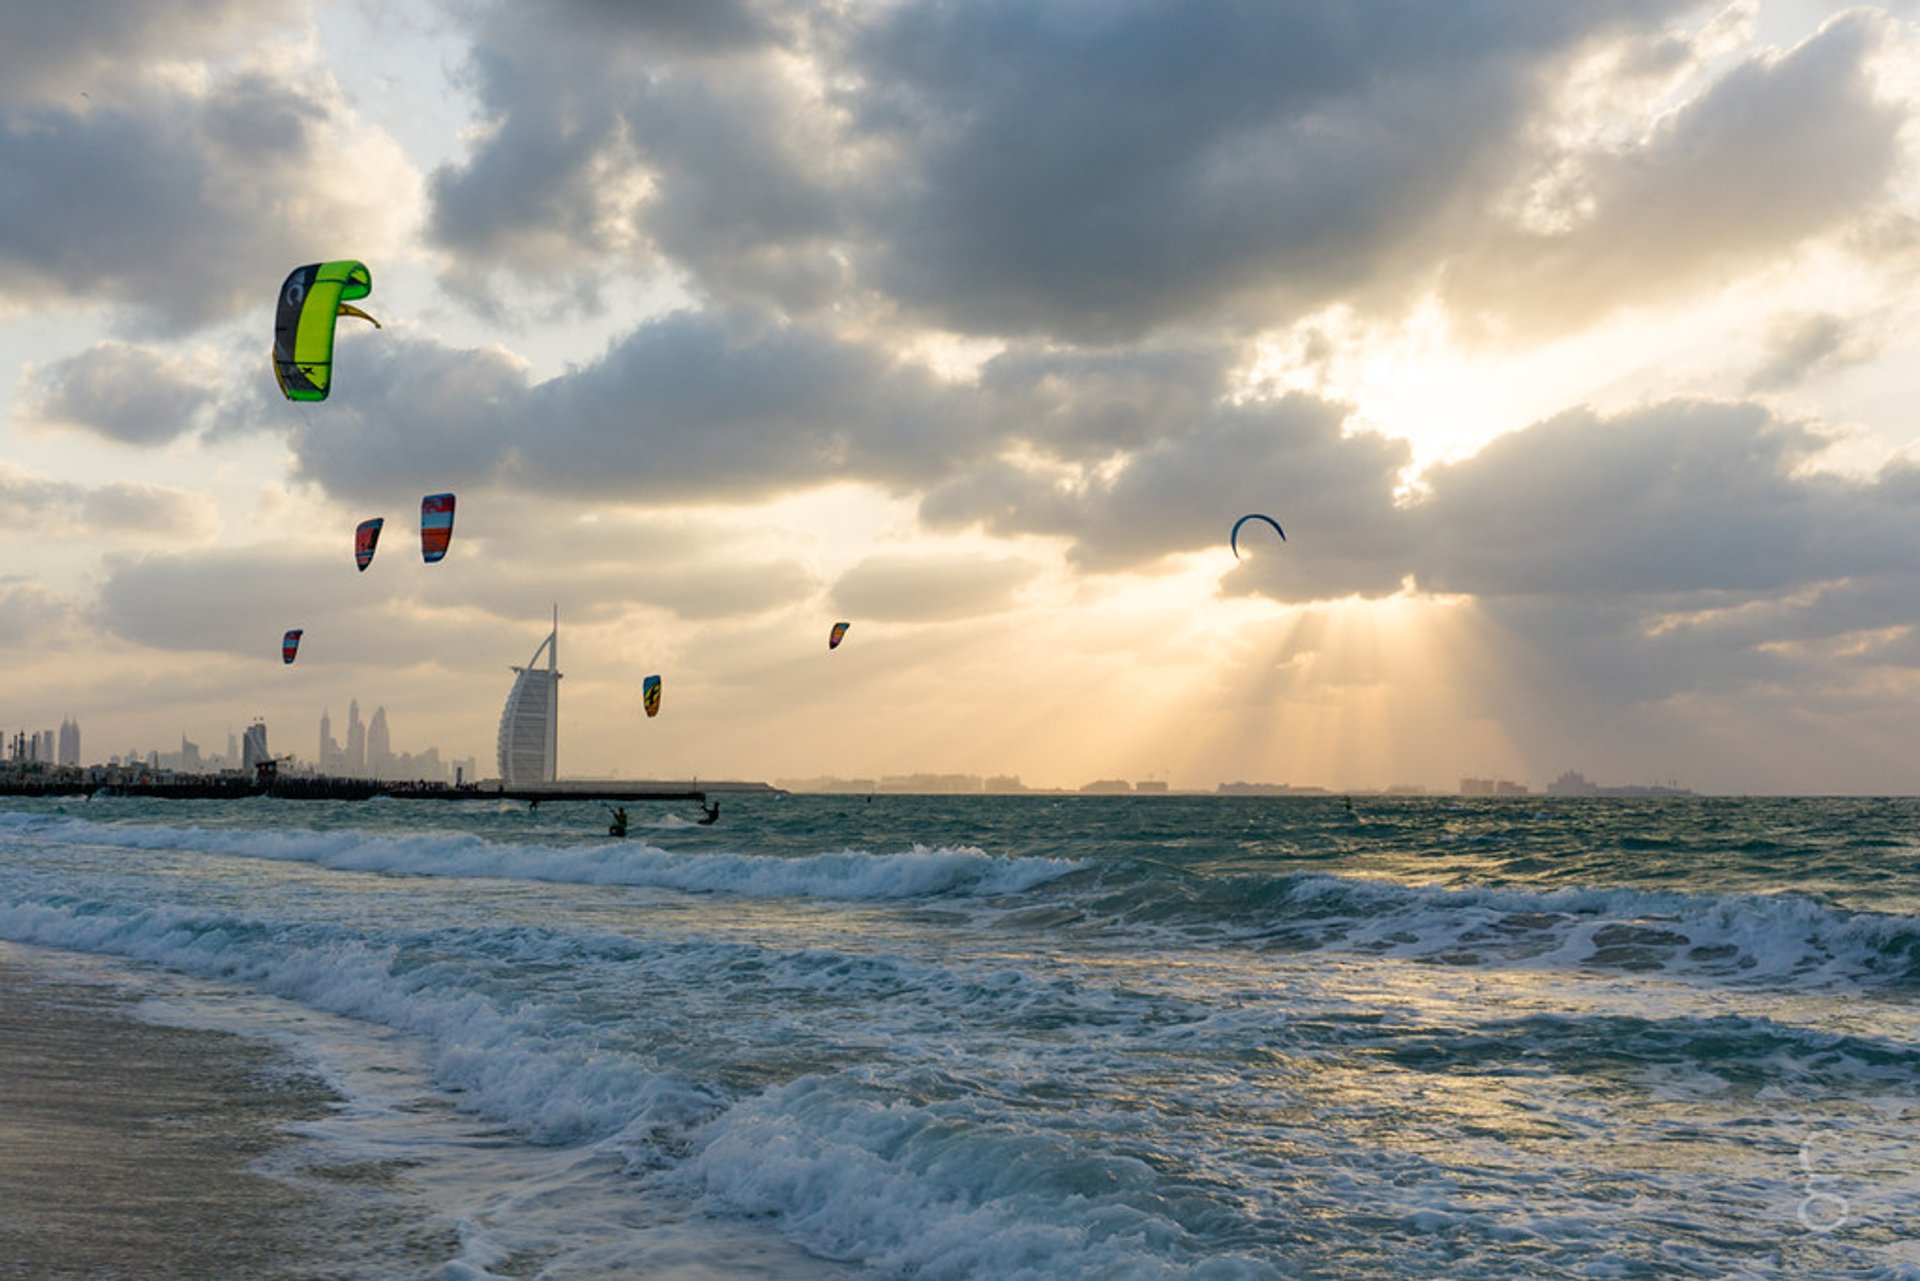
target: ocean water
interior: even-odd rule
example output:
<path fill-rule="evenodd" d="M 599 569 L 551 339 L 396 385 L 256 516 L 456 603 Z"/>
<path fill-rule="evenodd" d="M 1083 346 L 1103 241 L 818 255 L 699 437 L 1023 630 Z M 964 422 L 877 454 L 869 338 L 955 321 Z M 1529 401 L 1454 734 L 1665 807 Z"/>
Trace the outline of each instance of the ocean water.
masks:
<path fill-rule="evenodd" d="M 277 1039 L 333 1084 L 343 1103 L 275 1157 L 277 1174 L 418 1222 L 408 1239 L 446 1241 L 445 1258 L 387 1257 L 379 1239 L 340 1243 L 341 1275 L 479 1277 L 1920 1277 L 1920 802 L 1909 800 L 1508 800 L 1283 798 L 727 796 L 719 825 L 692 825 L 693 806 L 635 807 L 632 839 L 609 841 L 601 808 L 577 803 L 16 801 L 0 812 L 0 935 L 13 959 L 104 976 L 143 995 L 145 1017 Z"/>

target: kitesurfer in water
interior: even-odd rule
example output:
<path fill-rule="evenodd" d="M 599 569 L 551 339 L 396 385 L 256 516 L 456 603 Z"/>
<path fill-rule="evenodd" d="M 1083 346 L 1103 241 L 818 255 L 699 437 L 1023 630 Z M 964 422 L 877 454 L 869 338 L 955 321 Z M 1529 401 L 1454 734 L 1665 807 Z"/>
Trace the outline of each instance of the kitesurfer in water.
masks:
<path fill-rule="evenodd" d="M 613 821 L 609 826 L 608 831 L 609 836 L 622 838 L 626 837 L 628 829 L 628 815 L 623 806 L 611 810 Z"/>
<path fill-rule="evenodd" d="M 697 821 L 702 825 L 711 825 L 716 823 L 721 809 L 717 800 L 709 804 L 703 806 L 703 818 Z"/>

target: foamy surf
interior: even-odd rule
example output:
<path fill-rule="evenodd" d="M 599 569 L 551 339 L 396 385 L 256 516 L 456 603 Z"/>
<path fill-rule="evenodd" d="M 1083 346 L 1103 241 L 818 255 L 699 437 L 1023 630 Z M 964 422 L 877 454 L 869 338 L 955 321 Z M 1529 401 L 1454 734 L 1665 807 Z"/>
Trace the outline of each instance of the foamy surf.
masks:
<path fill-rule="evenodd" d="M 1351 824 L 1311 806 L 890 800 L 886 806 L 798 798 L 732 806 L 722 829 L 649 829 L 647 841 L 569 840 L 526 815 L 456 807 L 138 806 L 0 814 L 0 938 L 113 965 L 126 982 L 302 1048 L 348 1098 L 338 1122 L 313 1128 L 314 1162 L 377 1166 L 453 1240 L 436 1275 L 622 1277 L 641 1261 L 665 1275 L 1293 1277 L 1439 1275 L 1900 1275 L 1920 1190 L 1899 1160 L 1920 1138 L 1908 1101 L 1920 1090 L 1911 915 L 1860 906 L 1902 872 L 1902 847 L 1836 810 L 1822 867 L 1882 860 L 1811 895 L 1786 879 L 1767 890 L 1746 861 L 1771 838 L 1740 831 L 1718 855 L 1688 829 L 1612 831 L 1593 807 L 1557 828 L 1553 816 L 1482 810 L 1499 839 L 1476 839 L 1473 810 L 1408 804 L 1357 845 Z M 1714 830 L 1759 826 L 1760 806 L 1713 813 Z M 1604 863 L 1605 876 L 1568 877 L 1579 857 Z M 1819 829 L 1817 806 L 1794 813 L 1797 834 Z"/>
<path fill-rule="evenodd" d="M 232 830 L 97 824 L 74 819 L 14 824 L 20 836 L 39 841 L 130 849 L 190 852 L 316 865 L 334 870 L 393 875 L 524 879 L 561 883 L 663 888 L 697 893 L 862 899 L 1018 894 L 1081 867 L 1070 859 L 1002 859 L 972 848 L 915 848 L 879 853 L 851 849 L 801 856 L 674 852 L 638 841 L 559 845 L 495 841 L 459 832 L 434 831 L 401 837 L 372 836 L 364 832 L 287 829 Z"/>

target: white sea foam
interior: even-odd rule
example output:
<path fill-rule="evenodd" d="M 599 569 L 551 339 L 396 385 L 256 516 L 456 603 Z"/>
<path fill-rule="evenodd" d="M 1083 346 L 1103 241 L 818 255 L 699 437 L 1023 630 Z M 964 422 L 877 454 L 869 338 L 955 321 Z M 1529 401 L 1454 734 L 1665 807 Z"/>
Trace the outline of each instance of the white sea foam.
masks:
<path fill-rule="evenodd" d="M 1857 984 L 1920 986 L 1920 916 L 1842 910 L 1802 894 L 1706 894 L 1599 887 L 1552 889 L 1417 886 L 1316 872 L 1274 877 L 1222 877 L 1187 914 L 1214 932 L 1222 919 L 1233 923 L 1227 934 L 1240 945 L 1252 941 L 1498 968 L 1652 971 L 1692 980 L 1814 989 Z"/>
<path fill-rule="evenodd" d="M 284 927 L 168 906 L 98 911 L 90 904 L 0 904 L 0 935 L 15 941 L 125 957 L 196 975 L 228 981 L 332 1013 L 363 1019 L 424 1038 L 430 1046 L 436 1082 L 467 1094 L 473 1107 L 541 1141 L 556 1142 L 616 1133 L 634 1118 L 635 1101 L 649 1099 L 657 1088 L 654 1074 L 639 1060 L 597 1054 L 588 1030 L 557 1020 L 553 1009 L 533 1000 L 506 999 L 490 993 L 485 969 L 470 962 L 404 967 L 393 944 L 370 941 L 343 930 Z"/>
<path fill-rule="evenodd" d="M 545 1144 L 552 1159 L 480 1173 L 454 1275 L 479 1278 L 530 1271 L 538 1251 L 574 1235 L 584 1244 L 550 1275 L 618 1277 L 624 1242 L 653 1266 L 638 1235 L 654 1194 L 708 1223 L 765 1227 L 862 1275 L 1194 1277 L 1737 1273 L 1776 1263 L 1784 1235 L 1802 1275 L 1846 1275 L 1909 1229 L 1913 1193 L 1884 1167 L 1912 1145 L 1911 1111 L 1863 1112 L 1860 1098 L 1910 1098 L 1920 1075 L 1901 978 L 1913 965 L 1915 918 L 1844 911 L 1807 896 L 1410 886 L 1346 875 L 1164 875 L 1112 861 L 996 857 L 963 845 L 781 857 L 419 833 L 296 830 L 284 804 L 250 815 L 256 830 L 0 817 L 0 937 L 127 958 L 395 1029 L 417 1043 L 432 1086 L 496 1136 Z M 1848 1205 L 1847 1226 L 1810 1238 L 1793 1215 L 1813 1177 Z M 1795 1164 L 1795 1146 L 1821 1118 L 1856 1163 Z M 650 885 L 686 894 L 631 895 L 553 886 Z"/>
<path fill-rule="evenodd" d="M 914 1102 L 855 1074 L 802 1078 L 730 1108 L 703 1133 L 701 1149 L 680 1175 L 730 1213 L 777 1215 L 795 1237 L 827 1257 L 854 1258 L 886 1275 L 944 1278 L 1168 1277 L 1263 1278 L 1280 1275 L 1268 1262 L 1226 1253 L 1198 1262 L 1186 1229 L 1161 1211 L 1159 1178 L 1148 1164 L 1018 1124 L 999 1109 L 962 1099 L 933 1104 Z"/>
<path fill-rule="evenodd" d="M 592 885 L 617 885 L 756 897 L 809 897 L 882 900 L 947 895 L 991 896 L 1021 893 L 1078 869 L 1083 864 L 1063 859 L 995 857 L 974 848 L 929 848 L 917 845 L 903 851 L 878 853 L 849 849 L 803 856 L 678 852 L 636 841 L 565 845 L 498 842 L 458 831 L 379 836 L 356 830 L 214 829 L 152 825 L 102 825 L 79 820 L 0 815 L 16 835 L 39 840 L 132 849 L 189 851 L 310 864 L 341 871 L 440 877 L 490 877 Z"/>
<path fill-rule="evenodd" d="M 825 1257 L 929 1277 L 1184 1276 L 1191 1272 L 1179 1227 L 1151 1210 L 1153 1172 L 1136 1160 L 1075 1150 L 1072 1141 L 969 1114 L 965 1102 L 937 1105 L 891 1099 L 862 1073 L 802 1080 L 741 1099 L 600 1043 L 599 1030 L 525 987 L 500 988 L 473 959 L 474 942 L 440 934 L 420 941 L 427 950 L 450 953 L 448 962 L 408 966 L 396 950 L 340 930 L 323 930 L 158 906 L 102 911 L 87 901 L 0 907 L 0 935 L 36 944 L 128 957 L 397 1029 L 422 1040 L 435 1083 L 476 1111 L 543 1145 L 611 1140 L 644 1168 L 668 1152 L 686 1156 L 671 1186 L 732 1214 L 776 1215 L 785 1234 Z M 504 930 L 488 947 L 521 974 L 564 959 L 554 939 Z M 504 1260 L 494 1246 L 506 1233 L 469 1227 L 455 1274 L 482 1279 Z M 913 965 L 912 982 L 945 989 L 942 1003 L 965 1005 L 980 983 Z M 725 949 L 704 949 L 670 958 L 675 990 L 713 970 Z M 1273 1276 L 1265 1265 L 1215 1256 L 1200 1275 L 1225 1278 Z M 810 952 L 773 960 L 804 977 L 825 958 Z M 1025 976 L 1004 976 L 998 985 L 1027 1001 Z"/>

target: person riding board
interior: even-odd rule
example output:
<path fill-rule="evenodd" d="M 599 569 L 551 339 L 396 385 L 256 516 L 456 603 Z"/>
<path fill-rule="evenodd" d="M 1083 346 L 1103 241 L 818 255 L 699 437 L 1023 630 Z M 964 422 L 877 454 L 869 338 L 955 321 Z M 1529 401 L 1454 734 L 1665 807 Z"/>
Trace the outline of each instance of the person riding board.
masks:
<path fill-rule="evenodd" d="M 713 825 L 719 817 L 720 807 L 717 800 L 708 805 L 702 805 L 704 817 L 698 821 L 701 825 Z"/>
<path fill-rule="evenodd" d="M 613 820 L 608 829 L 608 836 L 624 838 L 627 834 L 628 828 L 628 815 L 623 806 L 611 810 Z"/>

